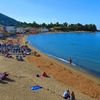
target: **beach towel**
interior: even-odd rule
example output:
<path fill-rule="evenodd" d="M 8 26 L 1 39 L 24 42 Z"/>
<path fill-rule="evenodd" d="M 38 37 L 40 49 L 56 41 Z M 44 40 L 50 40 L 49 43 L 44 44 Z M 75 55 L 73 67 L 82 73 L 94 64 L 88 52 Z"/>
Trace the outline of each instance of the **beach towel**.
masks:
<path fill-rule="evenodd" d="M 37 85 L 36 86 L 32 86 L 31 89 L 32 90 L 38 90 L 42 88 L 41 86 Z"/>

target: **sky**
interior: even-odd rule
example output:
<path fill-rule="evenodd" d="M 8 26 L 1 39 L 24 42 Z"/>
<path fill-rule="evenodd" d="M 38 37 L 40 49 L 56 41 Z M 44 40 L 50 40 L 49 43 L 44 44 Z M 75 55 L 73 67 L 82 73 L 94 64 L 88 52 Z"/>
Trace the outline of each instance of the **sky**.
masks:
<path fill-rule="evenodd" d="M 99 29 L 100 29 L 100 11 L 100 0 L 0 0 L 0 13 L 2 13 L 19 21 L 26 22 L 31 22 L 36 21 L 38 23 L 44 23 L 42 22 L 48 23 L 53 22 L 57 22 L 64 23 L 62 22 L 74 23 L 91 24 L 96 24 Z"/>

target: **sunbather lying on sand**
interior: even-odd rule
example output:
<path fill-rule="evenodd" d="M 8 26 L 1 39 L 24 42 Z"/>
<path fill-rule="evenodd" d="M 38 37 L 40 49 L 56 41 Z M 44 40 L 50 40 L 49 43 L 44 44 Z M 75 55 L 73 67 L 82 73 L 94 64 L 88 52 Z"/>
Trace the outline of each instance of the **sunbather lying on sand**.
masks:
<path fill-rule="evenodd" d="M 0 79 L 2 80 L 7 78 L 9 74 L 6 72 L 2 73 L 0 73 Z"/>

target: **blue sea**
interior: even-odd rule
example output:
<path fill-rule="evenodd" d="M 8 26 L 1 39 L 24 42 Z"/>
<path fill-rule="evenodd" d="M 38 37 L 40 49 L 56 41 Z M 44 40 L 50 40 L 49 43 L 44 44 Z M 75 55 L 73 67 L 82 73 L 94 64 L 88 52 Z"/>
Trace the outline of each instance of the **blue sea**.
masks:
<path fill-rule="evenodd" d="M 36 48 L 44 53 L 48 54 L 48 55 L 57 59 L 65 63 L 67 63 L 67 61 L 70 57 L 72 59 L 74 67 L 82 70 L 82 69 L 87 72 L 98 77 L 100 77 L 100 32 L 91 33 L 89 32 L 71 32 L 67 33 L 67 32 L 65 33 L 55 33 L 47 34 L 43 33 L 36 35 L 30 35 L 27 37 L 27 41 L 28 41 L 30 45 Z"/>

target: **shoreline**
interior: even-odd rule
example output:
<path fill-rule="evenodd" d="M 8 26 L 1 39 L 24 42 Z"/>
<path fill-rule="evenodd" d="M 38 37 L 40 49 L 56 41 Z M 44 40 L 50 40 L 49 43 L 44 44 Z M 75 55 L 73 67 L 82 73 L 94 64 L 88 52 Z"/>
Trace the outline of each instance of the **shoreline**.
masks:
<path fill-rule="evenodd" d="M 71 64 L 68 63 L 68 60 L 62 59 L 62 58 L 58 58 L 59 57 L 53 56 L 53 55 L 47 54 L 42 52 L 44 54 L 51 58 L 51 59 L 57 60 L 58 62 L 61 62 L 62 64 L 67 65 L 73 69 L 82 73 L 81 73 L 89 75 L 89 76 L 94 77 L 94 78 L 99 79 L 100 77 L 95 74 L 95 73 L 92 73 L 91 71 L 86 70 L 80 67 L 82 67 L 74 63 Z M 37 50 L 34 46 L 35 49 Z M 40 52 L 41 52 L 41 51 Z"/>
<path fill-rule="evenodd" d="M 41 53 L 51 58 L 52 59 L 57 60 L 57 61 L 62 63 L 63 65 L 67 65 L 73 69 L 80 72 L 84 74 L 86 74 L 94 78 L 97 78 L 95 79 L 100 81 L 99 79 L 100 77 L 97 73 L 93 73 L 92 71 L 88 69 L 88 70 L 83 69 L 85 68 L 81 68 L 81 66 L 75 63 L 70 64 L 67 62 L 69 61 L 62 58 L 57 57 L 48 53 L 43 52 L 37 48 L 33 46 L 30 44 L 27 44 L 33 49 L 34 47 L 34 49 L 40 53 Z M 27 40 L 26 41 L 27 36 L 26 35 L 25 40 L 26 42 Z M 37 35 L 39 34 L 35 34 L 33 35 Z M 30 41 L 28 42 L 30 43 Z M 43 32 L 43 34 L 44 34 L 44 33 Z"/>
<path fill-rule="evenodd" d="M 91 32 L 93 31 L 65 31 L 67 32 L 61 31 L 57 31 L 59 32 L 56 31 L 54 32 L 45 32 L 45 34 L 48 34 L 53 33 L 51 34 L 55 33 L 59 33 L 57 34 L 62 33 L 72 33 L 70 32 L 79 33 L 85 33 L 83 32 L 90 33 L 94 33 L 99 31 Z"/>
<path fill-rule="evenodd" d="M 55 79 L 60 82 L 64 85 L 66 86 L 66 84 L 73 87 L 78 90 L 85 94 L 89 95 L 89 96 L 94 98 L 98 98 L 100 97 L 99 93 L 100 95 L 100 79 L 97 78 L 92 76 L 92 75 L 87 74 L 89 73 L 84 73 L 75 69 L 70 66 L 72 65 L 66 64 L 66 65 L 62 63 L 57 60 L 54 59 L 50 57 L 46 54 L 45 54 L 33 47 L 28 44 L 31 47 L 32 51 L 36 51 L 42 56 L 38 57 L 36 57 L 29 55 L 31 56 L 26 57 L 26 60 L 29 62 L 33 63 L 39 68 L 46 72 L 54 77 L 54 79 Z M 27 36 L 26 36 L 20 41 L 23 43 L 25 43 Z M 92 93 L 91 91 L 92 89 Z M 78 81 L 75 81 L 76 80 Z"/>

